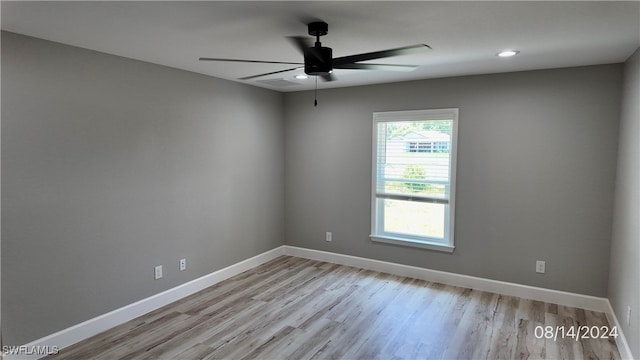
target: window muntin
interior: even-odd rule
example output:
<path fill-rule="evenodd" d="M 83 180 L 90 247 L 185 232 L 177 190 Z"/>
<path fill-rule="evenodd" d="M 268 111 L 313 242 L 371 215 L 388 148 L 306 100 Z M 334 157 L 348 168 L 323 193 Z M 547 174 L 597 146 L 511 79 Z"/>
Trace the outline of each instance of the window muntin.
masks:
<path fill-rule="evenodd" d="M 372 229 L 371 238 L 375 241 L 390 242 L 448 251 L 453 251 L 453 225 L 455 182 L 455 167 L 457 136 L 457 109 L 439 109 L 374 113 L 372 212 Z"/>

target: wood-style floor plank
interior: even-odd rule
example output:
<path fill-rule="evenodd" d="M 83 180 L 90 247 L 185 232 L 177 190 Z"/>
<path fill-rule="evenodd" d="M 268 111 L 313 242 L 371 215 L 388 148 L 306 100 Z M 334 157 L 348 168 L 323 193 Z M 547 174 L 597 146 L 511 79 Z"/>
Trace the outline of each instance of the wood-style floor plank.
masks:
<path fill-rule="evenodd" d="M 614 339 L 598 339 L 561 337 L 556 339 L 540 336 L 540 327 L 588 327 L 611 328 L 603 313 L 446 285 L 312 260 L 283 256 L 65 349 L 49 359 L 414 359 L 620 359 Z"/>

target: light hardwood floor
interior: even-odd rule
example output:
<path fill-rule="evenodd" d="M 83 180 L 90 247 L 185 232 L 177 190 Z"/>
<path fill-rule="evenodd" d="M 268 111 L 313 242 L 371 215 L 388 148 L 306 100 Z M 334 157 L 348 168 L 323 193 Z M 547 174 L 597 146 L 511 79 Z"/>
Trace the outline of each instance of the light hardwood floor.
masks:
<path fill-rule="evenodd" d="M 451 286 L 322 262 L 283 256 L 188 297 L 65 349 L 51 359 L 316 359 L 620 359 L 614 339 L 538 339 L 535 335 L 536 326 L 609 326 L 603 313 Z"/>

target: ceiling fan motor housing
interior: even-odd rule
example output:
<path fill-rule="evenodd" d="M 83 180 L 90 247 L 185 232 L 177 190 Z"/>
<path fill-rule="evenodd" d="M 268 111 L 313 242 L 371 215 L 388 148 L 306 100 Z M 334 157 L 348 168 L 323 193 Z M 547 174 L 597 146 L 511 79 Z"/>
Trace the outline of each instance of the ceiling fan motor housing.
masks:
<path fill-rule="evenodd" d="M 305 73 L 309 75 L 320 76 L 329 74 L 333 71 L 332 49 L 327 47 L 316 46 L 314 47 L 305 48 L 304 53 Z"/>

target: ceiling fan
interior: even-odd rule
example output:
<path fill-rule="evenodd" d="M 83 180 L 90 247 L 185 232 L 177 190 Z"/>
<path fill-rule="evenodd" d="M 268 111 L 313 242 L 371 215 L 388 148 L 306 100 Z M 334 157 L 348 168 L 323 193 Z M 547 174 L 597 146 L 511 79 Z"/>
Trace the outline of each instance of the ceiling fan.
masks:
<path fill-rule="evenodd" d="M 307 37 L 293 36 L 288 38 L 293 44 L 304 56 L 304 63 L 254 60 L 233 59 L 200 57 L 200 61 L 222 61 L 252 63 L 287 64 L 300 66 L 283 70 L 244 77 L 238 80 L 245 80 L 299 69 L 304 65 L 304 72 L 308 75 L 317 76 L 326 81 L 332 81 L 337 80 L 332 73 L 334 69 L 372 70 L 395 71 L 411 71 L 419 66 L 415 65 L 361 63 L 366 61 L 420 52 L 432 48 L 425 44 L 421 44 L 385 50 L 333 58 L 331 48 L 322 46 L 320 38 L 328 33 L 328 24 L 321 21 L 308 23 L 308 34 L 316 37 L 315 45 L 311 45 L 311 40 Z"/>

